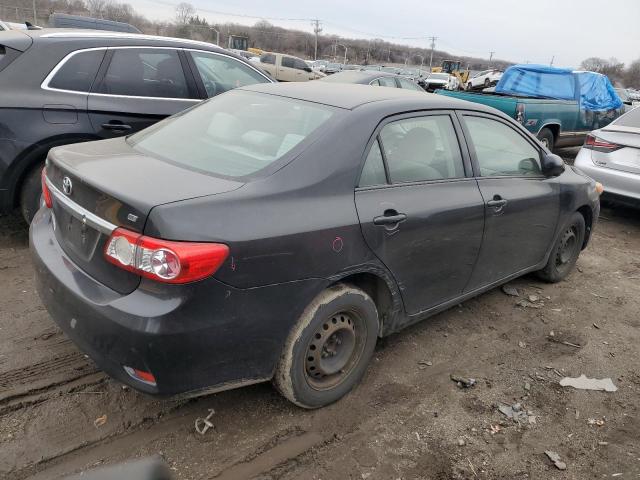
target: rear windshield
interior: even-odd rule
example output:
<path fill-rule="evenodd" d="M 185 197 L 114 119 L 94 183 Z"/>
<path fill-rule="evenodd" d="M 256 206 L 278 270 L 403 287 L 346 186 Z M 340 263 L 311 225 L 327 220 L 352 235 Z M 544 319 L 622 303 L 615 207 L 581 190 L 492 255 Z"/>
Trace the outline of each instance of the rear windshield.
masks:
<path fill-rule="evenodd" d="M 628 127 L 640 128 L 640 107 L 635 107 L 634 109 L 626 113 L 613 122 L 613 125 L 619 126 Z"/>
<path fill-rule="evenodd" d="M 185 112 L 128 137 L 128 141 L 137 151 L 180 165 L 216 175 L 239 177 L 250 175 L 272 164 L 304 141 L 333 116 L 335 108 L 313 103 L 277 96 L 235 90 L 215 97 Z"/>

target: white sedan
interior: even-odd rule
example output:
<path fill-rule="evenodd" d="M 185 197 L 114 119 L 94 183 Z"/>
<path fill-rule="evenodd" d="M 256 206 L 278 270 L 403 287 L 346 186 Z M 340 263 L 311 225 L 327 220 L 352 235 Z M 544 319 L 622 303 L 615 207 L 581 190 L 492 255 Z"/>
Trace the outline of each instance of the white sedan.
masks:
<path fill-rule="evenodd" d="M 487 88 L 496 85 L 500 79 L 503 73 L 502 71 L 495 69 L 491 69 L 489 70 L 481 71 L 469 79 L 466 86 L 468 90 L 479 88 Z"/>
<path fill-rule="evenodd" d="M 586 138 L 585 143 L 576 157 L 575 166 L 589 176 L 601 183 L 604 187 L 605 194 L 627 203 L 639 204 L 640 200 L 640 107 L 636 107 L 618 118 L 605 127 L 591 132 Z"/>

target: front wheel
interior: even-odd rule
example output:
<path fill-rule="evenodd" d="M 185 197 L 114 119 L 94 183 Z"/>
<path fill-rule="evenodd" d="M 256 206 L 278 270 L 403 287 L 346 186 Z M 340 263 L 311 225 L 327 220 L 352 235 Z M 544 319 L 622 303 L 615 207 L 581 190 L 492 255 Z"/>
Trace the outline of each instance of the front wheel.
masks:
<path fill-rule="evenodd" d="M 564 279 L 572 270 L 579 256 L 584 240 L 586 227 L 584 218 L 580 213 L 575 212 L 563 229 L 558 238 L 551 253 L 547 263 L 543 269 L 536 273 L 543 280 L 551 283 L 555 283 Z"/>
<path fill-rule="evenodd" d="M 538 134 L 538 139 L 549 151 L 553 151 L 554 147 L 555 139 L 553 133 L 547 128 L 543 128 Z"/>
<path fill-rule="evenodd" d="M 284 347 L 273 381 L 277 389 L 290 401 L 301 407 L 310 409 L 322 407 L 338 400 L 350 391 L 361 379 L 373 354 L 379 330 L 378 314 L 375 303 L 367 293 L 353 286 L 337 284 L 322 292 L 308 305 L 290 334 Z"/>

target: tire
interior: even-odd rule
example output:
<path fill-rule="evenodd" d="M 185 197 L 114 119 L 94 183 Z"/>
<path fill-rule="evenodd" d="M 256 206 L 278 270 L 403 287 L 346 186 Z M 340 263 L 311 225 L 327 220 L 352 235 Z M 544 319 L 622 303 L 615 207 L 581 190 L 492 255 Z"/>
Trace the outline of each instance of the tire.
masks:
<path fill-rule="evenodd" d="M 467 84 L 467 90 L 472 90 L 473 86 L 472 88 L 472 84 L 473 83 L 469 82 Z"/>
<path fill-rule="evenodd" d="M 553 151 L 555 142 L 554 134 L 548 128 L 544 128 L 539 132 L 537 137 L 542 144 L 546 146 L 549 151 Z"/>
<path fill-rule="evenodd" d="M 38 210 L 40 205 L 40 200 L 42 192 L 41 183 L 41 174 L 44 164 L 42 163 L 33 167 L 25 177 L 21 186 L 20 195 L 20 210 L 25 221 L 29 224 Z"/>
<path fill-rule="evenodd" d="M 273 379 L 274 385 L 283 396 L 300 407 L 310 409 L 322 407 L 338 400 L 349 392 L 362 379 L 374 351 L 379 329 L 378 312 L 375 304 L 369 295 L 355 287 L 343 284 L 337 284 L 320 293 L 307 307 L 290 333 L 285 345 Z"/>
<path fill-rule="evenodd" d="M 547 263 L 543 269 L 537 272 L 538 277 L 547 282 L 554 283 L 561 281 L 569 274 L 575 265 L 582 248 L 584 240 L 586 227 L 584 218 L 579 212 L 574 212 L 570 219 L 564 227 L 559 236 L 550 255 Z"/>
<path fill-rule="evenodd" d="M 484 82 L 484 86 L 485 88 L 489 88 L 491 84 L 490 80 L 489 78 L 485 78 Z"/>

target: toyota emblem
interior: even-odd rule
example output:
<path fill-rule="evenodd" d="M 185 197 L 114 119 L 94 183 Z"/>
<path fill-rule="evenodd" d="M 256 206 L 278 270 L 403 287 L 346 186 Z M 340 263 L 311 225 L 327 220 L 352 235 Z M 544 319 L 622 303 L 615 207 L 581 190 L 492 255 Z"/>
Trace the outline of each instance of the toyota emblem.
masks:
<path fill-rule="evenodd" d="M 63 179 L 62 184 L 62 188 L 64 193 L 68 196 L 70 196 L 72 192 L 73 188 L 72 182 L 70 178 L 65 176 Z"/>

